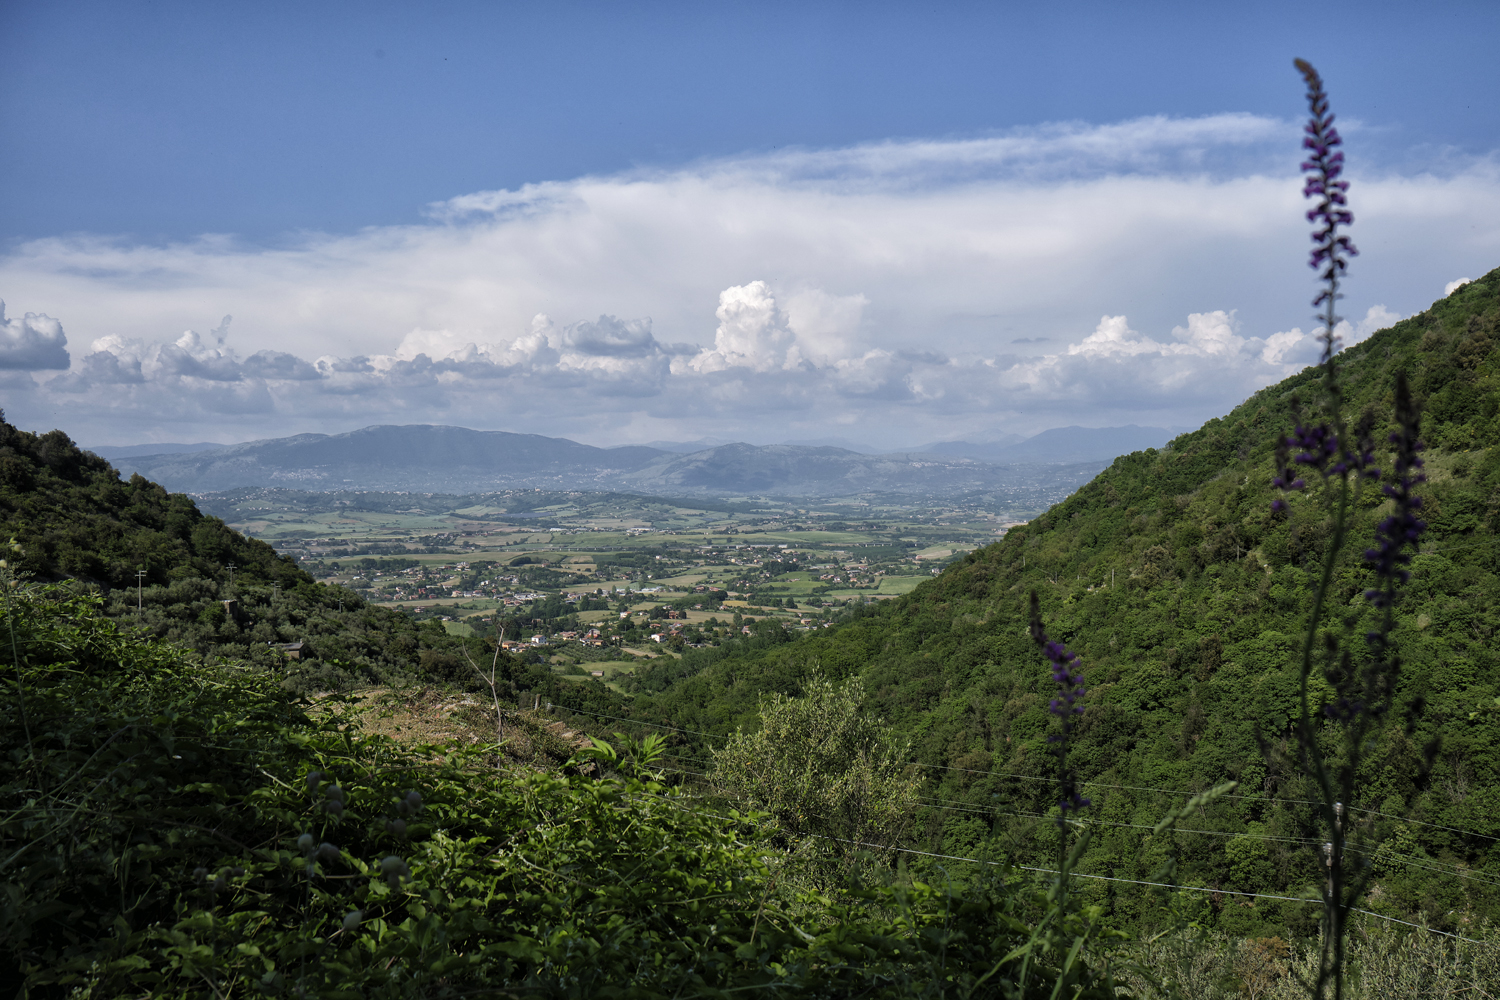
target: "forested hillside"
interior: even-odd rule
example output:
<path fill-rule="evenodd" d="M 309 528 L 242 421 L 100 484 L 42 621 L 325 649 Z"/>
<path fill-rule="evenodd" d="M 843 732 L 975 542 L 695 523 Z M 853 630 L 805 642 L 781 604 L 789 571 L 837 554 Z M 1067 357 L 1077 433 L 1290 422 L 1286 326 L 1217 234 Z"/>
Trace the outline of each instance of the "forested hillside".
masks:
<path fill-rule="evenodd" d="M 1080 871 L 1120 879 L 1159 881 L 1172 844 L 1150 831 L 1187 794 L 1236 778 L 1240 793 L 1206 807 L 1176 836 L 1181 883 L 1223 891 L 1198 896 L 1204 917 L 1235 933 L 1311 932 L 1319 920 L 1317 906 L 1228 894 L 1297 895 L 1320 879 L 1310 795 L 1289 772 L 1266 765 L 1258 739 L 1285 746 L 1296 709 L 1296 648 L 1306 624 L 1309 575 L 1328 533 L 1315 486 L 1294 502 L 1290 518 L 1272 514 L 1272 452 L 1290 426 L 1290 398 L 1314 396 L 1321 373 L 1309 368 L 1165 447 L 1123 457 L 1069 499 L 896 602 L 871 608 L 855 622 L 796 642 L 725 656 L 700 655 L 639 678 L 638 717 L 707 736 L 678 732 L 681 753 L 702 760 L 735 727 L 755 728 L 759 701 L 774 692 L 797 693 L 812 672 L 863 678 L 876 710 L 911 738 L 926 779 L 917 848 L 957 857 L 1046 859 L 1056 834 L 1036 818 L 1056 811 L 1048 709 L 1052 678 L 1027 634 L 1027 594 L 1037 591 L 1051 634 L 1082 655 L 1090 692 L 1071 752 L 1094 804 L 1082 817 L 1098 828 Z M 1369 906 L 1457 926 L 1500 915 L 1500 656 L 1500 574 L 1500 270 L 1341 354 L 1350 417 L 1371 406 L 1382 429 L 1390 421 L 1395 377 L 1404 370 L 1425 407 L 1427 533 L 1397 614 L 1396 642 L 1405 661 L 1403 699 L 1426 698 L 1414 732 L 1362 776 L 1365 798 L 1349 804 L 1357 821 L 1377 824 L 1391 837 L 1374 860 L 1380 872 Z M 1356 637 L 1367 628 L 1365 548 L 1386 501 L 1374 489 L 1365 494 L 1334 597 Z M 1152 922 L 1162 903 L 1141 886 L 1096 879 L 1083 888 L 1124 920 Z M 1420 747 L 1436 735 L 1442 747 L 1431 777 L 1418 783 Z"/>
<path fill-rule="evenodd" d="M 124 482 L 106 460 L 80 449 L 60 429 L 35 435 L 6 424 L 0 410 L 0 533 L 25 539 L 21 567 L 45 578 L 70 577 L 111 587 L 135 587 L 137 570 L 146 570 L 145 584 L 159 586 L 184 577 L 227 581 L 232 565 L 243 583 L 292 587 L 313 581 L 265 543 L 246 538 L 228 529 L 220 519 L 202 516 L 189 496 L 171 493 L 137 474 Z"/>
<path fill-rule="evenodd" d="M 462 656 L 462 646 L 487 663 L 493 649 L 484 639 L 449 636 L 437 620 L 419 623 L 410 616 L 368 603 L 351 591 L 318 583 L 272 547 L 228 528 L 221 519 L 202 514 L 190 496 L 171 493 L 137 474 L 125 482 L 106 460 L 78 448 L 62 430 L 33 434 L 6 423 L 0 411 L 0 541 L 15 539 L 22 549 L 11 557 L 18 570 L 42 580 L 65 580 L 100 593 L 102 612 L 147 634 L 206 656 L 251 663 L 273 672 L 284 686 L 300 692 L 340 690 L 364 684 L 477 686 L 479 681 Z M 501 695 L 513 698 L 519 690 L 534 691 L 552 702 L 617 712 L 619 702 L 600 685 L 565 684 L 544 669 L 507 655 L 500 657 Z M 304 659 L 288 662 L 278 645 L 305 642 Z"/>

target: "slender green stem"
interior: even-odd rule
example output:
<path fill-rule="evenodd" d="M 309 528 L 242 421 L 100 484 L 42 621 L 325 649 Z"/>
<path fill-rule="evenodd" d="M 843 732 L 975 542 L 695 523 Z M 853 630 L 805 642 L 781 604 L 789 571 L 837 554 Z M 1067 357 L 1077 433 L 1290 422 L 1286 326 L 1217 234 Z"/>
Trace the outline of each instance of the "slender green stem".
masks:
<path fill-rule="evenodd" d="M 28 759 L 35 766 L 35 752 L 26 708 L 25 677 L 20 657 L 15 630 L 15 616 L 13 604 L 13 591 L 18 581 L 14 570 L 7 564 L 4 568 L 4 573 L 0 575 L 0 586 L 4 586 L 6 598 L 6 616 L 12 649 L 12 658 L 16 673 L 18 711 L 27 743 Z M 12 538 L 12 550 L 18 548 Z"/>
<path fill-rule="evenodd" d="M 1299 695 L 1298 741 L 1305 768 L 1318 787 L 1321 817 L 1329 832 L 1328 875 L 1322 886 L 1324 913 L 1316 996 L 1321 1000 L 1329 980 L 1333 980 L 1335 1000 L 1342 1000 L 1344 953 L 1343 926 L 1346 913 L 1342 865 L 1344 850 L 1343 833 L 1336 805 L 1348 797 L 1349 788 L 1337 787 L 1319 742 L 1310 701 L 1310 682 L 1315 663 L 1315 650 L 1334 575 L 1345 544 L 1352 501 L 1351 472 L 1347 467 L 1337 474 L 1338 494 L 1333 506 L 1334 528 L 1325 548 L 1301 652 Z M 1335 357 L 1337 278 L 1329 278 L 1324 319 L 1323 385 L 1330 424 L 1341 449 L 1346 447 L 1347 427 L 1342 417 L 1343 400 Z"/>

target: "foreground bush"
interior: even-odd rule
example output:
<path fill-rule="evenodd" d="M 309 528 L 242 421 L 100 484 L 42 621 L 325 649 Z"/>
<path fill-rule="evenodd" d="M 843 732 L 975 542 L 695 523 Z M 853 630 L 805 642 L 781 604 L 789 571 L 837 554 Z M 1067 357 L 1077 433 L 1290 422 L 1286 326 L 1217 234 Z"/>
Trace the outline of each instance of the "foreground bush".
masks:
<path fill-rule="evenodd" d="M 1316 942 L 1290 942 L 1279 937 L 1245 939 L 1178 933 L 1130 946 L 1123 978 L 1143 1000 L 1191 997 L 1195 1000 L 1299 1000 L 1307 997 L 1319 974 L 1319 952 Z M 1371 919 L 1351 935 L 1347 951 L 1350 973 L 1344 995 L 1349 1000 L 1436 1000 L 1463 997 L 1472 1000 L 1493 1000 L 1500 995 L 1500 945 L 1491 940 L 1464 940 L 1392 928 Z"/>
<path fill-rule="evenodd" d="M 1043 940 L 1023 917 L 1048 905 L 1004 881 L 960 895 L 919 883 L 853 888 L 834 899 L 786 888 L 787 855 L 771 846 L 758 817 L 719 813 L 680 789 L 665 788 L 648 770 L 611 778 L 484 768 L 477 753 L 452 756 L 363 734 L 335 705 L 312 712 L 261 672 L 199 663 L 178 649 L 128 634 L 99 614 L 97 599 L 58 587 L 19 586 L 9 578 L 1 640 L 8 697 L 0 775 L 3 974 L 30 996 L 721 996 L 748 992 L 770 996 L 1048 995 L 1061 977 L 1074 995 L 1105 995 L 1081 954 L 1093 925 L 1080 914 L 1055 914 Z"/>

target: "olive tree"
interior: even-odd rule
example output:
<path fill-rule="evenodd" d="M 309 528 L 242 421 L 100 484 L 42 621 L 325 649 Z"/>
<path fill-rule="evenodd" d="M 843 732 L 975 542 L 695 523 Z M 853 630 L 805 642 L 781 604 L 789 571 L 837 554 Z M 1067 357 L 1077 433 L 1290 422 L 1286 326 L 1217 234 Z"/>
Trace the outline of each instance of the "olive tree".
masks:
<path fill-rule="evenodd" d="M 770 814 L 788 841 L 808 843 L 812 854 L 849 862 L 862 855 L 888 860 L 907 827 L 915 808 L 918 779 L 910 761 L 909 742 L 895 737 L 882 721 L 865 712 L 863 684 L 855 677 L 838 686 L 815 672 L 800 697 L 776 695 L 762 702 L 760 730 L 753 732 L 738 731 L 715 755 L 714 779 L 724 790 L 743 797 Z"/>

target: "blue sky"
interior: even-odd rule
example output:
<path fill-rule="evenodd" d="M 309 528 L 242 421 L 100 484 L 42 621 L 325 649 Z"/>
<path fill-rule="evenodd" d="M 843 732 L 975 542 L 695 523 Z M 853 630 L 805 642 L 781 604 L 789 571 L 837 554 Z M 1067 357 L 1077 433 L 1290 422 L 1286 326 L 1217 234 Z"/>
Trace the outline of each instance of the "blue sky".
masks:
<path fill-rule="evenodd" d="M 1304 360 L 1309 295 L 1295 195 L 1300 86 L 1289 61 L 1301 54 L 1322 69 L 1347 132 L 1360 258 L 1349 293 L 1350 338 L 1428 305 L 1450 281 L 1500 266 L 1496 47 L 1500 4 L 1353 4 L 1350 23 L 1313 22 L 1307 4 L 228 4 L 14 2 L 0 8 L 7 53 L 0 112 L 11 154 L 0 159 L 0 295 L 8 307 L 0 386 L 9 418 L 61 427 L 89 443 L 246 438 L 392 422 L 435 422 L 563 434 L 601 443 L 680 437 L 972 437 L 1065 424 L 1198 423 Z"/>

